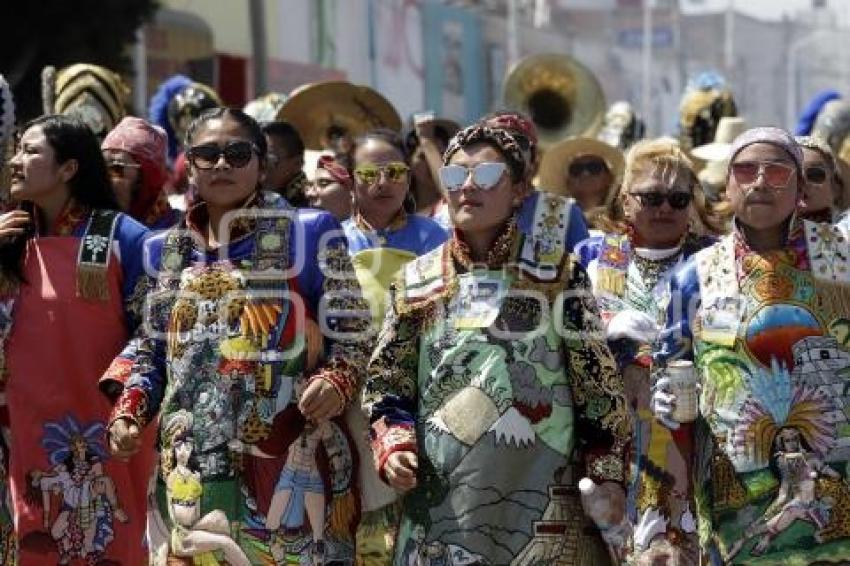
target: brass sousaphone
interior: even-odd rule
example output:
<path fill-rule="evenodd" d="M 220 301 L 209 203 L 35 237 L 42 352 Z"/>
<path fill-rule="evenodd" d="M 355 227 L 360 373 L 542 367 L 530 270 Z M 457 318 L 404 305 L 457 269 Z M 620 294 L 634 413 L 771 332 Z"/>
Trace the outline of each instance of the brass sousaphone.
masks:
<path fill-rule="evenodd" d="M 301 135 L 306 148 L 314 150 L 335 149 L 338 144 L 336 140 L 344 138 L 352 139 L 372 129 L 381 127 L 399 131 L 401 127 L 401 119 L 392 104 L 376 91 L 366 86 L 357 85 L 344 81 L 329 81 L 305 85 L 294 90 L 278 112 L 277 119 L 291 123 Z"/>
<path fill-rule="evenodd" d="M 586 67 L 570 56 L 558 54 L 539 54 L 524 58 L 515 65 L 506 76 L 503 88 L 504 103 L 508 108 L 519 111 L 529 116 L 537 127 L 540 144 L 544 150 L 562 140 L 574 136 L 595 136 L 601 127 L 604 115 L 607 108 L 603 91 L 594 74 Z"/>

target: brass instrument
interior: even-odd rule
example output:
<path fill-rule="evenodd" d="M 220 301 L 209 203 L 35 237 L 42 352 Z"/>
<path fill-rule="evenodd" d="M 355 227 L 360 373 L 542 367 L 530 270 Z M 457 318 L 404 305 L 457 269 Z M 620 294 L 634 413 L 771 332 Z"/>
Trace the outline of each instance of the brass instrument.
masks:
<path fill-rule="evenodd" d="M 277 120 L 289 122 L 297 129 L 301 136 L 306 148 L 316 150 L 338 148 L 340 139 L 346 138 L 352 140 L 359 135 L 376 128 L 387 128 L 398 132 L 401 128 L 401 119 L 392 104 L 376 91 L 367 86 L 357 85 L 344 81 L 330 81 L 305 85 L 294 90 L 278 112 Z"/>
<path fill-rule="evenodd" d="M 526 57 L 515 65 L 506 76 L 503 88 L 504 103 L 507 107 L 522 112 L 530 117 L 537 127 L 541 147 L 545 149 L 566 138 L 577 136 L 596 136 L 601 127 L 606 108 L 604 93 L 594 74 L 586 67 L 570 56 L 557 54 L 540 54 Z"/>

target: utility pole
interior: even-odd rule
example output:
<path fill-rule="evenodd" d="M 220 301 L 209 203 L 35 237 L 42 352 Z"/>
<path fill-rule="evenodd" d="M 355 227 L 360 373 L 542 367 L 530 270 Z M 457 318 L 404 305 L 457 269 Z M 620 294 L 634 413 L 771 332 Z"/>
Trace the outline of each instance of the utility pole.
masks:
<path fill-rule="evenodd" d="M 653 30 L 653 0 L 643 0 L 642 10 L 643 8 L 642 61 L 642 112 L 646 127 L 646 132 L 649 137 L 654 133 L 654 122 L 652 114 L 651 94 L 652 82 L 651 78 L 652 72 L 652 52 Z"/>
<path fill-rule="evenodd" d="M 264 0 L 250 0 L 249 6 L 252 48 L 253 78 L 254 97 L 260 96 L 266 93 L 268 89 L 267 72 L 267 49 L 264 4 Z"/>

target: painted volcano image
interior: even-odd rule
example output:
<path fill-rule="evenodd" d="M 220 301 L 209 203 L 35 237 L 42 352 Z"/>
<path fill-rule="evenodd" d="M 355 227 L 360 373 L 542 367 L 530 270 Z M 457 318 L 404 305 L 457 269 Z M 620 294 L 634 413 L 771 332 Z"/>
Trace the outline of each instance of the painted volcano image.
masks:
<path fill-rule="evenodd" d="M 790 371 L 794 369 L 794 357 L 792 349 L 795 343 L 804 338 L 824 335 L 820 324 L 811 312 L 800 306 L 783 304 L 781 305 L 769 305 L 759 309 L 750 320 L 746 332 L 746 344 L 749 351 L 758 361 L 766 367 L 770 367 L 770 361 L 773 356 Z"/>

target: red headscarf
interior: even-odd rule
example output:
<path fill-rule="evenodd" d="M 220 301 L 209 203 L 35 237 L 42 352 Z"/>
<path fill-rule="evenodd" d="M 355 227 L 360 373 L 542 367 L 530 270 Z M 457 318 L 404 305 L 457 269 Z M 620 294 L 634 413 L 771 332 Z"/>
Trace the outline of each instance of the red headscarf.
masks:
<path fill-rule="evenodd" d="M 345 186 L 350 188 L 354 183 L 348 170 L 342 165 L 331 155 L 321 155 L 317 162 L 317 169 L 325 169 L 335 181 Z"/>
<path fill-rule="evenodd" d="M 130 207 L 130 215 L 140 221 L 147 223 L 148 217 L 157 204 L 168 176 L 166 157 L 167 135 L 162 128 L 137 117 L 125 117 L 106 137 L 102 144 L 102 150 L 118 150 L 128 152 L 141 166 L 141 188 L 134 197 Z"/>

